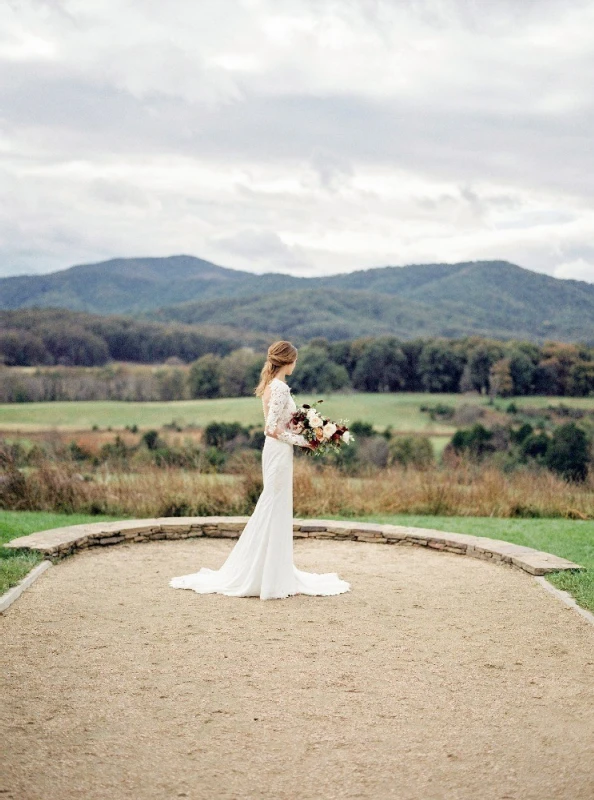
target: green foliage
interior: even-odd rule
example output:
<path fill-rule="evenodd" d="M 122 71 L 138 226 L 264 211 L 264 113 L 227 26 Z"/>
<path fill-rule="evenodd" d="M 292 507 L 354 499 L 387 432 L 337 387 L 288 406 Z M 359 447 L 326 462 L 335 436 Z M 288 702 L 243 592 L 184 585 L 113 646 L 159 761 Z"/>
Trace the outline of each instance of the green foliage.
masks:
<path fill-rule="evenodd" d="M 491 442 L 493 437 L 493 433 L 485 428 L 482 424 L 476 423 L 472 428 L 458 430 L 454 435 L 451 442 L 453 449 L 458 453 L 466 453 L 476 458 L 480 458 L 484 456 L 488 453 L 493 452 L 494 448 Z"/>
<path fill-rule="evenodd" d="M 381 337 L 367 343 L 357 361 L 352 380 L 355 388 L 364 391 L 398 391 L 404 388 L 406 381 L 406 372 L 407 360 L 400 346 L 399 340 L 392 337 Z"/>
<path fill-rule="evenodd" d="M 424 346 L 419 361 L 419 368 L 422 374 L 421 381 L 425 390 L 431 392 L 457 392 L 464 367 L 464 359 L 463 354 L 453 348 L 447 340 L 436 340 L 428 343 Z"/>
<path fill-rule="evenodd" d="M 239 397 L 253 394 L 255 388 L 259 381 L 260 374 L 265 358 L 258 354 L 254 354 L 251 348 L 243 347 L 235 350 L 222 358 L 218 365 L 219 383 L 219 395 L 223 397 Z"/>
<path fill-rule="evenodd" d="M 212 354 L 206 354 L 195 361 L 191 366 L 188 380 L 191 397 L 196 398 L 211 398 L 219 396 L 221 365 L 221 358 Z"/>
<path fill-rule="evenodd" d="M 389 446 L 390 459 L 389 464 L 398 463 L 406 467 L 412 466 L 421 469 L 428 468 L 434 461 L 434 452 L 431 442 L 428 437 L 414 436 L 398 436 L 390 441 Z"/>
<path fill-rule="evenodd" d="M 454 415 L 456 410 L 454 406 L 442 403 L 437 403 L 434 405 L 422 404 L 419 411 L 427 413 L 433 421 L 437 418 L 446 419 L 451 419 Z"/>
<path fill-rule="evenodd" d="M 41 337 L 26 330 L 16 330 L 6 329 L 0 331 L 0 362 L 8 366 L 26 366 L 34 364 L 45 364 L 48 359 L 48 353 Z"/>
<path fill-rule="evenodd" d="M 237 437 L 243 434 L 249 436 L 249 432 L 238 422 L 227 423 L 225 422 L 212 422 L 205 427 L 204 432 L 204 440 L 207 445 L 215 447 L 221 447 L 226 443 L 233 440 Z"/>
<path fill-rule="evenodd" d="M 210 446 L 205 452 L 206 463 L 215 471 L 221 469 L 225 464 L 227 457 L 224 451 L 214 446 Z"/>
<path fill-rule="evenodd" d="M 163 446 L 163 443 L 159 436 L 158 431 L 153 429 L 145 432 L 142 436 L 142 441 L 148 450 L 155 450 Z"/>
<path fill-rule="evenodd" d="M 159 399 L 165 401 L 185 399 L 186 395 L 186 375 L 181 369 L 163 369 L 156 372 L 155 377 L 159 385 Z"/>
<path fill-rule="evenodd" d="M 523 423 L 517 431 L 511 431 L 510 436 L 511 440 L 519 444 L 520 444 L 529 436 L 533 433 L 533 426 L 529 423 Z"/>
<path fill-rule="evenodd" d="M 543 461 L 547 454 L 549 448 L 550 438 L 547 434 L 541 431 L 536 433 L 529 433 L 520 443 L 520 454 L 526 458 L 531 458 L 537 460 Z"/>
<path fill-rule="evenodd" d="M 552 470 L 558 473 L 568 480 L 577 481 L 584 481 L 587 476 L 589 460 L 589 443 L 585 432 L 572 421 L 558 427 L 554 432 L 545 457 L 547 466 Z"/>
<path fill-rule="evenodd" d="M 571 396 L 586 397 L 594 395 L 594 360 L 586 361 L 581 359 L 571 367 L 568 378 L 568 392 Z"/>
<path fill-rule="evenodd" d="M 298 365 L 291 380 L 292 386 L 295 392 L 321 392 L 338 390 L 349 385 L 350 381 L 348 373 L 344 366 L 334 363 L 329 357 L 327 348 L 319 345 L 314 346 L 310 345 L 302 347 L 299 352 Z"/>
<path fill-rule="evenodd" d="M 74 441 L 69 442 L 69 452 L 72 459 L 76 461 L 83 461 L 87 460 L 91 458 L 91 454 L 86 450 L 79 445 Z"/>
<path fill-rule="evenodd" d="M 145 315 L 146 323 L 109 324 L 109 332 L 100 331 L 104 324 L 96 320 L 92 332 L 106 340 L 111 359 L 160 362 L 172 354 L 189 363 L 209 351 L 224 355 L 232 349 L 231 345 L 222 353 L 216 340 L 205 348 L 207 338 L 233 340 L 235 346 L 258 341 L 261 348 L 270 337 L 289 338 L 300 345 L 313 335 L 320 343 L 371 335 L 400 337 L 481 335 L 500 338 L 594 340 L 594 287 L 584 282 L 563 281 L 501 261 L 385 267 L 311 279 L 279 274 L 260 275 L 224 268 L 188 255 L 165 258 L 115 259 L 104 263 L 83 265 L 44 276 L 19 276 L 0 279 L 0 307 L 34 313 L 32 307 L 51 313 L 60 308 L 69 309 L 81 319 L 84 313 Z M 529 379 L 522 365 L 511 365 L 515 393 Z M 485 369 L 479 358 L 473 379 L 485 387 Z M 159 328 L 155 320 L 183 323 Z M 187 325 L 202 325 L 200 332 Z M 139 330 L 142 324 L 148 336 Z M 31 348 L 40 346 L 31 340 Z M 39 328 L 33 334 L 39 339 Z"/>
<path fill-rule="evenodd" d="M 375 435 L 374 428 L 372 424 L 359 420 L 355 420 L 348 425 L 350 432 L 356 437 L 369 437 Z"/>
<path fill-rule="evenodd" d="M 539 360 L 537 355 L 536 362 L 531 359 L 526 352 L 519 350 L 515 350 L 510 354 L 509 368 L 513 385 L 513 393 L 516 395 L 522 395 L 531 393 L 534 386 L 536 363 Z"/>
<path fill-rule="evenodd" d="M 487 393 L 490 388 L 490 373 L 491 369 L 496 362 L 503 357 L 504 351 L 502 343 L 485 340 L 472 349 L 468 357 L 469 377 L 472 387 L 481 393 Z"/>
<path fill-rule="evenodd" d="M 223 330 L 219 325 L 215 329 L 184 325 L 174 322 L 141 321 L 130 317 L 112 317 L 52 308 L 27 308 L 13 311 L 0 311 L 0 362 L 11 366 L 52 365 L 101 366 L 109 360 L 142 363 L 161 363 L 174 356 L 187 363 L 207 353 L 225 356 L 247 339 L 251 341 L 254 337 Z M 169 370 L 165 375 L 166 383 L 175 371 Z M 105 378 L 111 378 L 107 364 Z M 172 391 L 165 386 L 163 390 L 165 394 Z M 260 342 L 262 337 L 255 337 L 255 342 Z"/>
<path fill-rule="evenodd" d="M 112 460 L 119 461 L 125 461 L 133 450 L 135 448 L 128 447 L 119 434 L 117 434 L 113 442 L 106 442 L 101 448 L 99 458 L 104 461 Z"/>

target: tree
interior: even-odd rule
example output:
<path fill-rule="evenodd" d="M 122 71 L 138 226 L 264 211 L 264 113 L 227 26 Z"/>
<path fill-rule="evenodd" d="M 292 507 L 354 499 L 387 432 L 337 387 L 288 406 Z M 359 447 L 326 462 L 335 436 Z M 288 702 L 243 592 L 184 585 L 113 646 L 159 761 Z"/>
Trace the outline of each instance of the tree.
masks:
<path fill-rule="evenodd" d="M 183 370 L 179 369 L 163 369 L 156 372 L 155 377 L 158 382 L 159 388 L 159 398 L 163 401 L 172 401 L 185 399 L 186 387 L 186 376 Z"/>
<path fill-rule="evenodd" d="M 239 435 L 248 433 L 239 422 L 234 422 L 230 423 L 224 422 L 211 422 L 204 428 L 204 441 L 207 445 L 215 447 L 221 447 L 226 443 L 233 440 Z"/>
<path fill-rule="evenodd" d="M 425 342 L 420 337 L 416 339 L 402 342 L 401 349 L 405 356 L 407 361 L 405 369 L 405 390 L 413 392 L 422 391 L 423 387 L 419 367 L 419 362 Z"/>
<path fill-rule="evenodd" d="M 5 330 L 0 332 L 0 362 L 8 366 L 29 366 L 47 363 L 52 361 L 46 349 L 41 338 L 27 331 L 19 330 Z"/>
<path fill-rule="evenodd" d="M 575 481 L 584 481 L 587 476 L 589 460 L 589 442 L 585 432 L 572 421 L 556 428 L 546 454 L 545 461 L 548 468 L 558 473 L 568 480 Z"/>
<path fill-rule="evenodd" d="M 105 340 L 80 326 L 71 324 L 60 325 L 53 324 L 47 328 L 43 330 L 42 336 L 45 347 L 52 355 L 54 363 L 69 366 L 97 366 L 105 364 L 109 358 L 109 351 Z"/>
<path fill-rule="evenodd" d="M 253 349 L 246 347 L 235 349 L 220 361 L 220 396 L 227 397 L 235 397 L 246 396 L 252 393 L 257 382 L 254 378 L 252 366 L 255 360 Z"/>
<path fill-rule="evenodd" d="M 576 345 L 557 342 L 547 342 L 543 347 L 543 358 L 535 371 L 536 392 L 548 395 L 567 395 L 569 390 L 569 376 L 572 368 L 576 362 L 580 360 L 580 351 Z"/>
<path fill-rule="evenodd" d="M 490 369 L 489 380 L 490 392 L 491 396 L 499 396 L 504 397 L 512 395 L 514 386 L 510 368 L 510 358 L 502 358 L 494 363 Z"/>
<path fill-rule="evenodd" d="M 544 460 L 547 454 L 551 440 L 549 436 L 543 431 L 538 432 L 532 432 L 524 437 L 520 444 L 520 451 L 524 459 L 529 457 L 541 462 Z"/>
<path fill-rule="evenodd" d="M 329 358 L 335 363 L 346 368 L 349 378 L 351 378 L 357 363 L 357 359 L 360 354 L 359 350 L 354 341 L 346 340 L 330 343 L 328 350 Z"/>
<path fill-rule="evenodd" d="M 527 395 L 532 393 L 534 388 L 535 364 L 526 353 L 520 350 L 514 350 L 509 357 L 509 369 L 513 384 L 513 394 L 517 396 Z"/>
<path fill-rule="evenodd" d="M 212 354 L 207 354 L 197 359 L 191 366 L 188 378 L 188 382 L 190 393 L 192 398 L 213 398 L 219 396 L 220 388 L 221 358 Z"/>
<path fill-rule="evenodd" d="M 405 387 L 406 378 L 407 360 L 400 346 L 399 340 L 393 337 L 380 337 L 366 345 L 359 359 L 353 374 L 353 386 L 357 389 L 370 392 L 392 392 L 401 390 Z"/>
<path fill-rule="evenodd" d="M 480 423 L 476 423 L 471 429 L 461 429 L 457 431 L 452 438 L 451 445 L 456 453 L 465 452 L 478 459 L 490 452 L 493 452 L 494 446 L 490 443 L 493 436 L 492 432 L 488 430 Z"/>
<path fill-rule="evenodd" d="M 441 392 L 448 393 L 457 391 L 465 363 L 463 354 L 458 351 L 448 340 L 439 339 L 428 342 L 423 348 L 419 361 L 419 367 L 423 389 L 430 392 Z"/>
<path fill-rule="evenodd" d="M 336 390 L 350 385 L 348 373 L 345 367 L 337 364 L 330 360 L 327 349 L 310 345 L 300 348 L 298 360 L 294 375 L 290 381 L 295 392 L 320 392 Z"/>
<path fill-rule="evenodd" d="M 587 397 L 594 394 L 594 361 L 590 361 L 580 360 L 574 364 L 570 370 L 568 380 L 568 392 L 573 396 Z"/>
<path fill-rule="evenodd" d="M 496 362 L 503 358 L 504 352 L 501 344 L 490 340 L 484 340 L 479 344 L 470 352 L 468 360 L 470 381 L 475 389 L 482 394 L 490 392 L 490 383 L 491 369 Z"/>
<path fill-rule="evenodd" d="M 472 374 L 470 364 L 467 362 L 464 367 L 460 380 L 458 390 L 460 393 L 475 392 L 475 387 L 474 383 L 472 379 Z"/>

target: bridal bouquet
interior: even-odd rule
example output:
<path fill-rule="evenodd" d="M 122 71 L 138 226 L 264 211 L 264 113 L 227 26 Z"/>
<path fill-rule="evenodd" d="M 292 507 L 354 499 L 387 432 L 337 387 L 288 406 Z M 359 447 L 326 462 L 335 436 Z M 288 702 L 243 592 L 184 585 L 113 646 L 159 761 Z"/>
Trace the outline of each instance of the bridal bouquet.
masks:
<path fill-rule="evenodd" d="M 321 415 L 316 408 L 307 404 L 303 404 L 291 415 L 290 426 L 294 432 L 302 435 L 314 448 L 311 452 L 315 455 L 333 450 L 338 452 L 343 444 L 353 442 L 354 438 L 345 423 L 349 420 L 333 421 Z M 318 400 L 317 405 L 324 401 Z"/>

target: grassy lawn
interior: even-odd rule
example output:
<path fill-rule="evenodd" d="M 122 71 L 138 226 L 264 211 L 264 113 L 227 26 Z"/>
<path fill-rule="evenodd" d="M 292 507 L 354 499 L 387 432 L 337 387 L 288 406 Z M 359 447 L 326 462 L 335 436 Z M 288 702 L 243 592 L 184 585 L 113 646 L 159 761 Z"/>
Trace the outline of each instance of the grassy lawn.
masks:
<path fill-rule="evenodd" d="M 103 429 L 110 427 L 117 429 L 136 424 L 140 428 L 158 427 L 174 421 L 183 426 L 193 424 L 201 427 L 213 421 L 260 425 L 262 421 L 261 399 L 254 397 L 240 397 L 182 401 L 156 402 L 88 401 L 0 404 L 0 430 L 43 430 L 49 428 L 87 430 L 96 425 Z M 451 435 L 456 427 L 429 419 L 428 415 L 420 411 L 420 406 L 442 403 L 453 406 L 469 403 L 487 405 L 487 398 L 454 394 L 401 393 L 322 393 L 314 395 L 294 393 L 295 401 L 313 403 L 319 399 L 325 400 L 321 408 L 329 417 L 372 422 L 380 431 L 390 424 L 396 432 L 423 432 L 433 436 Z M 594 398 L 521 397 L 497 400 L 497 406 L 503 411 L 512 400 L 519 407 L 525 406 L 542 407 L 561 404 L 586 409 L 594 409 Z"/>
<path fill-rule="evenodd" d="M 569 592 L 580 605 L 594 612 L 594 522 L 557 519 L 506 519 L 486 517 L 441 517 L 406 515 L 375 515 L 355 518 L 364 521 L 397 524 L 484 536 L 503 540 L 531 547 L 564 557 L 587 568 L 584 572 L 550 573 L 546 578 L 554 585 Z M 70 515 L 42 512 L 22 512 L 0 511 L 0 544 L 33 532 L 64 526 L 104 520 L 123 519 L 105 516 Z M 5 550 L 0 547 L 0 595 L 18 582 L 43 557 Z M 330 520 L 342 517 L 326 515 Z"/>

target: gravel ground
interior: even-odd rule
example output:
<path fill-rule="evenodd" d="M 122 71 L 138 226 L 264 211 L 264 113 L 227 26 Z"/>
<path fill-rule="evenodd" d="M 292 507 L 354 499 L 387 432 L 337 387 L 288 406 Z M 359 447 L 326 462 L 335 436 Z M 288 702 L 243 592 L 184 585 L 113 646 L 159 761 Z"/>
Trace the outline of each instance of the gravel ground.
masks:
<path fill-rule="evenodd" d="M 294 540 L 297 567 L 316 572 L 336 571 L 353 585 L 349 593 L 331 597 L 297 596 L 281 600 L 204 595 L 168 587 L 169 577 L 221 565 L 235 541 L 202 538 L 100 548 L 79 554 L 49 569 L 4 615 L 2 745 L 0 796 L 17 800 L 166 800 L 183 797 L 199 800 L 340 800 L 352 798 L 414 800 L 591 800 L 594 796 L 594 627 L 539 586 L 531 576 L 508 567 L 423 548 L 362 543 Z"/>

